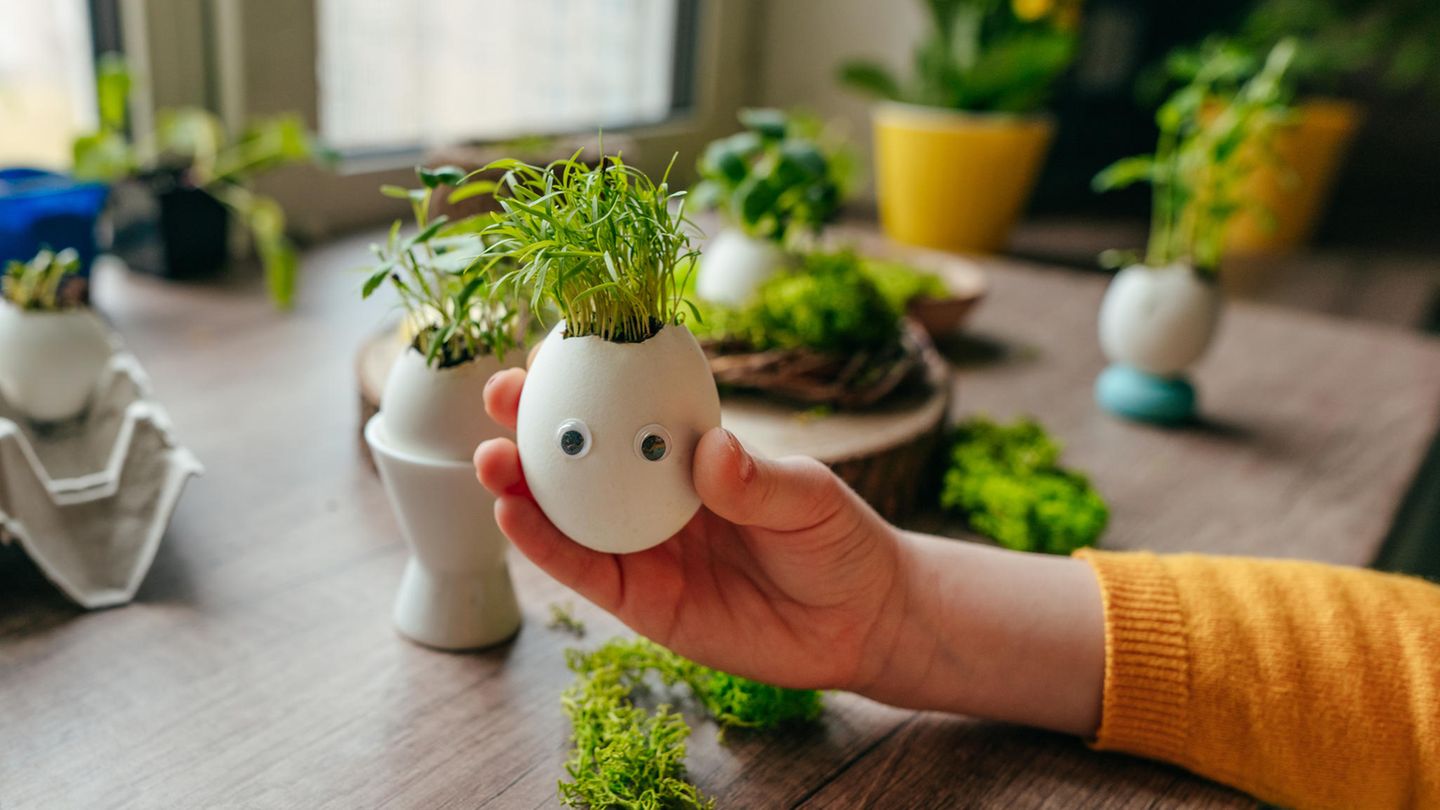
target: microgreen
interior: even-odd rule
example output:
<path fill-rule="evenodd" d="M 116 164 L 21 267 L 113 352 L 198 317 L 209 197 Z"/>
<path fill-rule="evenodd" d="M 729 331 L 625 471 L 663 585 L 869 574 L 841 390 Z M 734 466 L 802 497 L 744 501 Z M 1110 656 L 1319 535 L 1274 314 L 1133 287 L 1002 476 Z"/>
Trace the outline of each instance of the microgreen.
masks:
<path fill-rule="evenodd" d="M 586 635 L 586 626 L 583 621 L 573 615 L 573 607 L 568 603 L 552 603 L 549 607 L 551 619 L 547 626 L 552 629 L 568 633 L 578 638 Z"/>
<path fill-rule="evenodd" d="M 1261 158 L 1276 159 L 1269 152 L 1274 130 L 1290 116 L 1292 89 L 1286 75 L 1296 50 L 1293 38 L 1276 44 L 1257 71 L 1249 68 L 1244 50 L 1220 39 L 1211 42 L 1188 84 L 1178 88 L 1159 109 L 1156 118 L 1161 135 L 1155 153 L 1121 159 L 1097 174 L 1093 186 L 1102 192 L 1146 181 L 1152 188 L 1151 227 L 1144 261 L 1153 268 L 1183 262 L 1208 275 L 1218 272 L 1226 223 L 1241 207 L 1240 184 Z"/>
<path fill-rule="evenodd" d="M 647 640 L 616 638 L 593 651 L 567 650 L 567 663 L 577 677 L 562 697 L 562 705 L 572 724 L 572 753 L 565 766 L 570 779 L 560 781 L 559 796 L 566 806 L 590 808 L 626 807 L 640 810 L 713 807 L 714 802 L 687 780 L 684 764 L 689 727 L 672 704 L 660 704 L 653 712 L 636 705 L 632 697 L 657 685 L 666 688 L 687 687 L 694 702 L 722 727 L 770 730 L 789 723 L 815 720 L 822 709 L 819 692 L 778 688 L 713 670 L 691 662 Z"/>
<path fill-rule="evenodd" d="M 0 281 L 0 292 L 3 298 L 22 310 L 33 311 L 55 311 L 65 308 L 60 298 L 60 289 L 65 278 L 78 271 L 79 259 L 75 250 L 67 249 L 56 252 L 47 249 L 41 251 L 28 262 L 10 260 Z"/>
<path fill-rule="evenodd" d="M 900 333 L 899 312 L 890 305 L 862 266 L 862 260 L 851 251 L 809 253 L 804 256 L 799 267 L 782 272 L 764 282 L 746 302 L 736 309 L 708 303 L 701 308 L 705 316 L 701 326 L 693 327 L 704 338 L 740 340 L 756 351 L 803 348 L 842 353 L 882 349 L 896 344 Z"/>
<path fill-rule="evenodd" d="M 417 232 L 402 236 L 402 221 L 394 221 L 384 245 L 371 245 L 377 261 L 363 287 L 362 296 L 367 298 L 387 283 L 397 291 L 400 302 L 418 330 L 413 344 L 430 366 L 443 368 L 457 365 L 490 353 L 500 358 L 516 345 L 517 317 L 514 309 L 494 297 L 495 285 L 474 265 L 484 249 L 483 237 L 477 233 L 488 221 L 488 215 L 479 215 L 452 223 L 442 216 L 432 218 L 430 211 L 434 196 L 441 188 L 452 187 L 451 200 L 463 194 L 487 193 L 494 190 L 493 182 L 474 180 L 459 169 L 447 166 L 436 169 L 417 168 L 421 188 L 381 187 L 384 195 L 409 200 Z"/>
<path fill-rule="evenodd" d="M 508 261 L 515 267 L 500 277 L 500 282 L 528 295 L 532 310 L 542 312 L 550 305 L 565 319 L 567 337 L 594 336 L 613 342 L 642 342 L 667 325 L 683 323 L 684 292 L 695 251 L 690 246 L 692 226 L 684 215 L 684 191 L 669 191 L 668 168 L 658 184 L 617 156 L 602 156 L 593 167 L 582 162 L 579 154 L 541 167 L 516 160 L 495 161 L 479 171 L 503 170 L 496 197 L 501 209 L 482 233 L 487 242 L 482 263 L 485 268 Z"/>
<path fill-rule="evenodd" d="M 913 78 L 904 83 L 879 63 L 861 60 L 844 63 L 839 74 L 842 82 L 859 91 L 877 97 L 927 106 L 982 112 L 1029 113 L 1041 107 L 1073 59 L 1078 39 L 1081 0 L 924 0 L 931 25 L 913 54 Z"/>
<path fill-rule="evenodd" d="M 777 110 L 751 109 L 740 113 L 744 131 L 710 142 L 697 165 L 702 181 L 693 189 L 698 204 L 706 208 L 720 208 L 728 218 L 749 235 L 791 245 L 798 237 L 816 232 L 837 213 L 853 174 L 853 156 L 838 144 L 826 138 L 818 120 Z"/>
<path fill-rule="evenodd" d="M 1035 421 L 1023 418 L 1010 425 L 1000 425 L 978 416 L 955 427 L 941 494 L 941 506 L 959 512 L 972 529 L 1016 550 L 1064 554 L 1094 543 L 1108 523 L 1108 506 L 1083 475 L 1057 466 L 1062 447 Z"/>

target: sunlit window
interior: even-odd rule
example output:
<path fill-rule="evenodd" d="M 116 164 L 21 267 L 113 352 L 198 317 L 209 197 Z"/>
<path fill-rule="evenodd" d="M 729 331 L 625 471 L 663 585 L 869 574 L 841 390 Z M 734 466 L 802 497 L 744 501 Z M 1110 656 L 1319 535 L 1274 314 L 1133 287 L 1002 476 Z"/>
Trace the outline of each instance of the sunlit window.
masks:
<path fill-rule="evenodd" d="M 672 91 L 676 59 L 677 0 L 425 0 L 419 3 L 397 3 L 390 0 L 319 0 L 320 124 L 326 142 L 342 150 L 399 148 L 652 123 L 667 118 L 675 104 Z"/>
<path fill-rule="evenodd" d="M 95 126 L 93 61 L 87 0 L 0 0 L 0 166 L 21 164 L 64 169 L 70 162 L 70 143 L 75 135 Z"/>

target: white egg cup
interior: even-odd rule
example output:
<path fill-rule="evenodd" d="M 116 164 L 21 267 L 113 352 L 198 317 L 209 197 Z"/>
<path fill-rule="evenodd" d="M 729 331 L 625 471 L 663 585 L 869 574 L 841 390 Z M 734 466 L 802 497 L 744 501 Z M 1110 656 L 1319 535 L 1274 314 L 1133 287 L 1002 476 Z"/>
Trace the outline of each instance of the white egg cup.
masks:
<path fill-rule="evenodd" d="M 563 321 L 546 338 L 532 364 L 519 403 L 517 442 L 528 485 L 540 508 L 562 532 L 585 547 L 608 553 L 634 553 L 660 544 L 684 527 L 701 507 L 691 479 L 694 450 L 703 433 L 720 425 L 720 400 L 707 360 L 691 332 L 683 326 L 669 325 L 642 343 L 613 343 L 594 336 L 566 337 Z"/>
<path fill-rule="evenodd" d="M 492 357 L 484 357 L 449 369 L 430 369 L 416 350 L 408 349 L 393 368 L 382 397 L 381 411 L 366 424 L 365 436 L 403 534 L 411 550 L 394 603 L 393 620 L 400 633 L 425 646 L 447 650 L 477 649 L 506 641 L 517 633 L 522 617 L 507 565 L 508 542 L 494 520 L 494 498 L 477 482 L 471 456 L 480 442 L 506 433 L 484 414 L 483 393 L 486 380 L 504 366 Z"/>
<path fill-rule="evenodd" d="M 730 306 L 743 305 L 763 283 L 791 265 L 792 260 L 777 242 L 752 236 L 732 227 L 720 231 L 706 246 L 697 270 L 696 293 L 701 299 Z"/>

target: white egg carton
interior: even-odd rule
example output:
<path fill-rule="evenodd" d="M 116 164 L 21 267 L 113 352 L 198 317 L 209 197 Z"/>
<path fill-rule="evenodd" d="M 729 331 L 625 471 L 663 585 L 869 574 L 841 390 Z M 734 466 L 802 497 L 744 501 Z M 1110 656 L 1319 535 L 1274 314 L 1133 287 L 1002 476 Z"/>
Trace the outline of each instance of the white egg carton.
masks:
<path fill-rule="evenodd" d="M 42 571 L 70 599 L 87 609 L 108 607 L 130 602 L 147 572 L 187 479 L 204 471 L 194 455 L 175 441 L 166 411 L 151 396 L 148 378 L 134 357 L 121 350 L 112 356 L 97 383 L 91 406 L 80 422 L 61 431 L 36 429 L 0 396 L 0 543 L 17 542 Z"/>

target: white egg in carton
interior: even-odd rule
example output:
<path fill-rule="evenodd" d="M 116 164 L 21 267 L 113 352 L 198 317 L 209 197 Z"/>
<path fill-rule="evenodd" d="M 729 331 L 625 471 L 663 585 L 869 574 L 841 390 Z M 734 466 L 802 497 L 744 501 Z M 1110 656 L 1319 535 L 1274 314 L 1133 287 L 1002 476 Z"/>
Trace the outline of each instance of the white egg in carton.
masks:
<path fill-rule="evenodd" d="M 70 599 L 86 608 L 102 608 L 130 602 L 147 572 L 187 479 L 204 471 L 194 455 L 175 441 L 166 411 L 151 396 L 148 378 L 133 356 L 118 350 L 107 359 L 91 393 L 88 410 L 75 421 L 60 428 L 42 428 L 33 424 L 0 394 L 0 542 L 17 542 L 48 578 Z"/>

